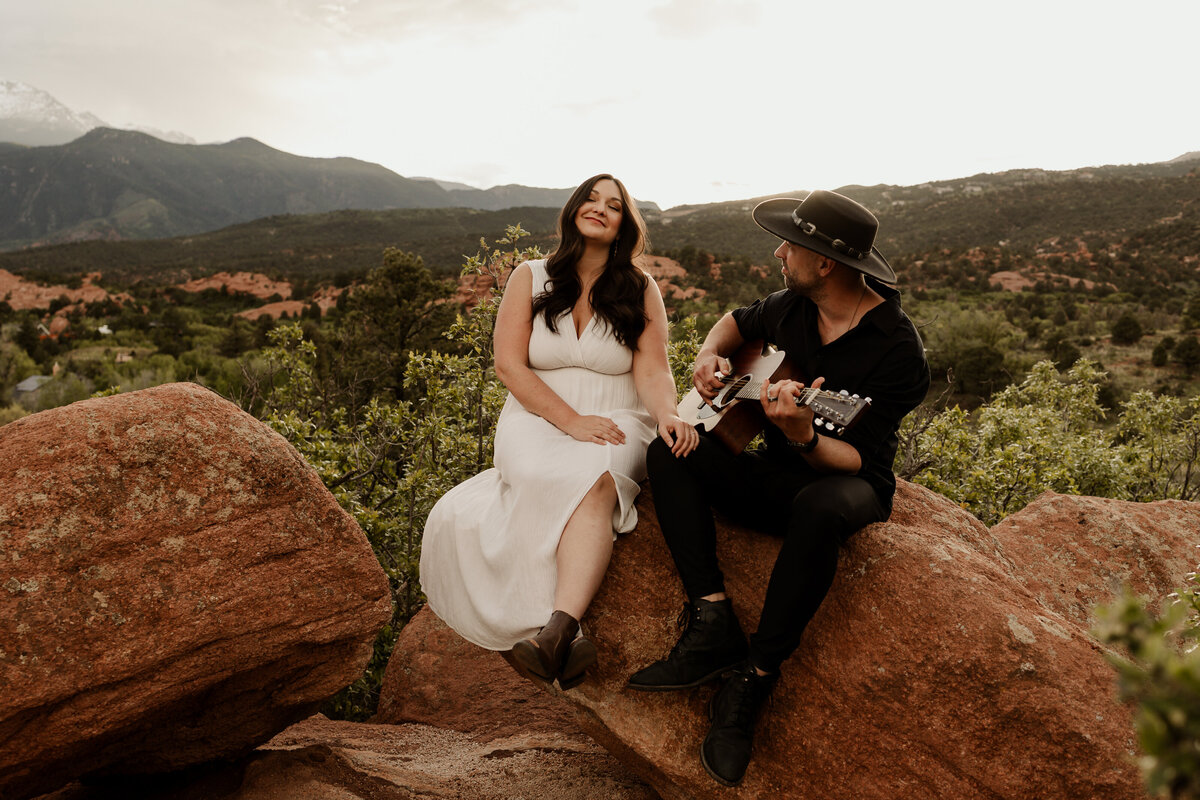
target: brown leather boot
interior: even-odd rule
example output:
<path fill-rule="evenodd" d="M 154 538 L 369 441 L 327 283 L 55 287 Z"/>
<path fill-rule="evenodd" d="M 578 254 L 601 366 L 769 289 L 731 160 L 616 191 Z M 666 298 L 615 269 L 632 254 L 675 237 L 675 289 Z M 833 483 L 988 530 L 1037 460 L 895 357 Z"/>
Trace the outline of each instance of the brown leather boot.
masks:
<path fill-rule="evenodd" d="M 561 675 L 568 656 L 568 651 L 579 629 L 578 621 L 565 612 L 556 609 L 548 622 L 535 637 L 516 642 L 511 651 L 514 664 L 526 677 L 545 683 L 553 682 Z"/>
<path fill-rule="evenodd" d="M 560 690 L 568 690 L 578 685 L 585 679 L 587 669 L 597 661 L 597 651 L 593 642 L 581 633 L 568 644 L 566 657 L 559 680 Z"/>

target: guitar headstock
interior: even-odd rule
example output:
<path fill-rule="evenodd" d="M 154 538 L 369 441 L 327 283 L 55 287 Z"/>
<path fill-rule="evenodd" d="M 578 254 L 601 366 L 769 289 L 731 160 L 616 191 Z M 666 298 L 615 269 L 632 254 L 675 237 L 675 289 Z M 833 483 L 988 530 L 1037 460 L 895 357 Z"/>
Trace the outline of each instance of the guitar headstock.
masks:
<path fill-rule="evenodd" d="M 812 390 L 798 395 L 796 401 L 798 405 L 807 405 L 813 410 L 815 418 L 814 425 L 822 427 L 840 434 L 852 426 L 870 405 L 872 399 L 850 394 L 844 390 L 840 392 L 832 392 L 821 390 Z"/>

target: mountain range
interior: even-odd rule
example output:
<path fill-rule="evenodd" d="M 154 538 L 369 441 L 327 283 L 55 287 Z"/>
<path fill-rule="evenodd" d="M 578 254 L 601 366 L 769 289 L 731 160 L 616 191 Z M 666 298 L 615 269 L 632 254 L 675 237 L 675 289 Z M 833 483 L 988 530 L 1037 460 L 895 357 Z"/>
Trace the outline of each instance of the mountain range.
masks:
<path fill-rule="evenodd" d="M 89 112 L 75 112 L 44 91 L 22 83 L 0 80 L 0 208 L 0 250 L 82 240 L 142 239 L 199 233 L 271 215 L 317 213 L 340 209 L 387 209 L 450 207 L 495 210 L 518 206 L 561 207 L 572 190 L 505 185 L 484 190 L 431 178 L 405 178 L 379 165 L 351 158 L 305 158 L 282 152 L 248 137 L 221 144 L 198 145 L 185 134 L 116 129 Z"/>
<path fill-rule="evenodd" d="M 191 235 L 228 231 L 204 238 L 222 252 L 247 244 L 274 268 L 311 270 L 308 258 L 333 259 L 335 271 L 370 260 L 386 243 L 419 250 L 444 270 L 456 267 L 463 252 L 472 252 L 486 229 L 501 233 L 505 223 L 519 222 L 549 243 L 555 215 L 572 190 L 507 185 L 484 190 L 427 177 L 405 178 L 379 165 L 351 158 L 306 158 L 279 151 L 251 138 L 205 145 L 171 143 L 142 132 L 96 127 L 64 144 L 37 147 L 4 142 L 0 126 L 0 251 L 18 251 L 37 245 L 94 241 L 163 240 L 163 246 L 137 250 L 140 256 L 186 267 L 198 253 Z M 1147 229 L 1161 223 L 1187 227 L 1200 203 L 1200 152 L 1190 152 L 1163 163 L 1096 167 L 1058 172 L 1030 168 L 904 187 L 885 185 L 838 188 L 871 208 L 881 220 L 881 247 L 890 253 L 921 253 L 934 241 L 946 249 L 1008 244 L 1033 248 L 1054 237 Z M 750 257 L 769 248 L 770 238 L 753 225 L 746 212 L 762 197 L 738 201 L 660 210 L 654 203 L 642 203 L 656 246 L 671 248 L 695 246 L 719 254 Z M 96 121 L 0 82 L 0 122 L 40 108 L 45 124 L 86 126 Z M 55 253 L 56 272 L 86 256 L 80 250 Z M 46 270 L 48 257 L 29 253 L 23 265 Z M 110 265 L 116 251 L 105 249 L 102 260 Z M 502 212 L 494 221 L 479 212 Z"/>
<path fill-rule="evenodd" d="M 437 181 L 408 179 L 378 165 L 351 158 L 307 158 L 285 153 L 248 137 L 214 145 L 187 145 L 165 142 L 144 133 L 96 127 L 79 138 L 64 145 L 38 147 L 2 146 L 0 155 L 0 249 L 9 250 L 28 246 L 94 239 L 147 239 L 199 233 L 272 215 L 317 213 L 341 209 L 386 209 L 452 207 L 495 209 L 519 206 L 561 207 L 572 190 L 501 186 L 485 190 L 442 187 Z"/>
<path fill-rule="evenodd" d="M 1110 284 L 1127 291 L 1145 291 L 1148 286 L 1177 287 L 1184 295 L 1195 290 L 1200 248 L 1200 157 L 1156 164 L 1111 166 L 1069 171 L 1020 170 L 912 186 L 846 186 L 838 189 L 866 204 L 880 219 L 879 247 L 905 279 L 928 286 L 959 285 L 968 276 L 986 286 L 990 273 L 1018 264 Z M 478 252 L 481 237 L 492 243 L 516 223 L 532 235 L 522 243 L 553 250 L 557 207 L 520 207 L 489 211 L 464 208 L 412 208 L 275 215 L 201 234 L 151 240 L 89 241 L 0 253 L 0 268 L 52 283 L 99 270 L 112 285 L 177 282 L 222 271 L 254 271 L 280 277 L 333 281 L 377 267 L 384 248 L 393 247 L 420 255 L 436 276 L 458 275 L 466 255 Z M 646 211 L 652 252 L 695 264 L 707 263 L 697 254 L 702 250 L 721 262 L 768 263 L 778 241 L 754 224 L 749 212 L 759 199 Z"/>
<path fill-rule="evenodd" d="M 47 92 L 24 83 L 12 81 L 0 81 L 0 142 L 32 146 L 65 144 L 98 127 L 115 127 L 89 112 L 78 112 L 67 107 Z M 143 126 L 123 126 L 142 131 L 165 141 L 186 144 L 196 144 L 192 138 L 176 131 L 165 132 Z"/>

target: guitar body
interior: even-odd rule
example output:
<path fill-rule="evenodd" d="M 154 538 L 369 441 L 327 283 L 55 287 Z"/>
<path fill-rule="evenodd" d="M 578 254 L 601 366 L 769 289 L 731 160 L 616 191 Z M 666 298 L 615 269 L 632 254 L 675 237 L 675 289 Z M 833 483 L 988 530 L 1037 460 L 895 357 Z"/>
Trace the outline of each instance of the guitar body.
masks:
<path fill-rule="evenodd" d="M 794 378 L 795 374 L 783 351 L 776 350 L 760 340 L 745 343 L 729 360 L 732 366 L 727 384 L 709 406 L 694 387 L 678 405 L 679 416 L 687 422 L 708 432 L 721 441 L 733 452 L 741 452 L 752 439 L 762 431 L 766 423 L 765 416 L 758 398 L 759 388 L 764 378 L 775 382 L 787 378 Z"/>
<path fill-rule="evenodd" d="M 741 452 L 752 439 L 764 429 L 766 422 L 760 399 L 762 381 L 768 379 L 773 383 L 785 379 L 803 381 L 784 353 L 760 341 L 746 342 L 730 359 L 731 371 L 721 379 L 726 384 L 710 404 L 705 402 L 697 390 L 693 388 L 678 405 L 678 414 L 685 421 L 715 437 L 734 453 Z M 850 427 L 870 404 L 870 399 L 806 387 L 796 399 L 796 405 L 813 408 L 814 424 L 839 433 Z"/>

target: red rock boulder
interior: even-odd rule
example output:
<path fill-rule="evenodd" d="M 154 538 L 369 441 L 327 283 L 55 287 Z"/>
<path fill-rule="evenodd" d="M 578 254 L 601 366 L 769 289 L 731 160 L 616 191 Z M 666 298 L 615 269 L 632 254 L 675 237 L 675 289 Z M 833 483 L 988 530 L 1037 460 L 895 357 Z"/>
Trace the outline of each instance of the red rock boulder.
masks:
<path fill-rule="evenodd" d="M 27 417 L 0 428 L 0 690 L 0 797 L 21 798 L 53 789 L 81 775 L 162 773 L 217 758 L 242 755 L 314 710 L 316 705 L 361 674 L 377 631 L 391 615 L 388 584 L 361 530 L 328 493 L 315 473 L 283 438 L 220 397 L 194 384 L 176 384 L 79 403 Z"/>
<path fill-rule="evenodd" d="M 93 787 L 74 783 L 38 800 L 296 800 L 543 800 L 657 800 L 657 795 L 585 735 L 576 742 L 521 748 L 511 738 L 483 741 L 459 731 L 419 724 L 392 725 L 333 721 L 317 715 L 287 728 L 244 760 L 146 784 Z"/>
<path fill-rule="evenodd" d="M 629 691 L 624 684 L 631 672 L 667 654 L 678 633 L 672 622 L 685 601 L 645 490 L 639 500 L 640 526 L 618 540 L 608 575 L 586 621 L 600 648 L 600 665 L 592 679 L 564 695 L 578 707 L 584 728 L 649 782 L 664 798 L 793 797 L 916 800 L 931 798 L 1143 798 L 1130 711 L 1117 702 L 1114 673 L 1103 658 L 1104 649 L 1070 608 L 1046 600 L 1039 585 L 1093 585 L 1086 602 L 1108 599 L 1096 572 L 1142 581 L 1150 593 L 1164 593 L 1181 583 L 1193 556 L 1189 541 L 1200 520 L 1200 504 L 1171 505 L 1149 525 L 1143 516 L 1121 528 L 1120 519 L 1142 510 L 1110 501 L 1087 501 L 1088 514 L 1118 518 L 1111 530 L 1143 530 L 1142 543 L 1108 547 L 1110 560 L 1128 559 L 1119 567 L 1064 556 L 1082 536 L 1041 511 L 1036 536 L 1053 560 L 1032 548 L 1023 556 L 1016 542 L 1036 535 L 1022 532 L 1019 513 L 995 534 L 949 500 L 913 484 L 901 483 L 892 519 L 860 531 L 841 552 L 837 580 L 796 653 L 786 664 L 769 706 L 759 721 L 753 760 L 743 783 L 735 789 L 722 789 L 703 771 L 697 754 L 707 729 L 706 705 L 714 687 L 658 695 Z M 747 630 L 753 630 L 778 541 L 726 523 L 719 528 L 719 553 L 737 613 Z M 1159 555 L 1152 570 L 1139 554 L 1151 551 Z M 1148 534 L 1158 524 L 1169 525 L 1170 533 Z"/>
<path fill-rule="evenodd" d="M 545 692 L 516 673 L 499 654 L 471 644 L 450 629 L 426 607 L 402 629 L 385 674 L 378 711 L 371 723 L 386 723 L 397 731 L 425 730 L 424 736 L 436 737 L 443 762 L 453 750 L 460 774 L 455 797 L 474 798 L 468 779 L 483 778 L 490 791 L 481 797 L 555 797 L 567 800 L 594 798 L 608 800 L 649 800 L 657 795 L 624 765 L 582 730 L 573 707 L 565 700 Z M 488 762 L 499 757 L 509 765 L 498 776 Z"/>
<path fill-rule="evenodd" d="M 425 607 L 402 629 L 385 672 L 377 714 L 371 722 L 393 724 L 420 723 L 467 733 L 484 742 L 508 736 L 533 734 L 567 738 L 583 736 L 570 704 L 539 690 L 533 683 L 520 677 L 497 652 L 488 651 L 463 639 Z"/>
<path fill-rule="evenodd" d="M 1044 606 L 1087 628 L 1095 624 L 1094 607 L 1119 595 L 1125 587 L 1142 596 L 1161 602 L 1166 593 L 1183 585 L 1183 577 L 1200 563 L 1200 503 L 1172 500 L 1144 503 L 1044 493 L 1017 513 L 993 526 L 992 532 L 1015 567 L 1014 575 Z"/>

